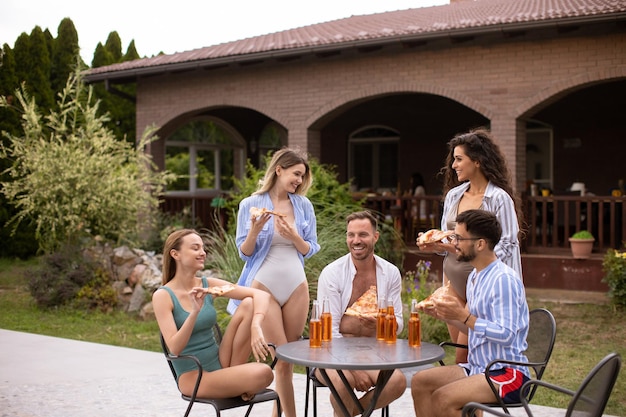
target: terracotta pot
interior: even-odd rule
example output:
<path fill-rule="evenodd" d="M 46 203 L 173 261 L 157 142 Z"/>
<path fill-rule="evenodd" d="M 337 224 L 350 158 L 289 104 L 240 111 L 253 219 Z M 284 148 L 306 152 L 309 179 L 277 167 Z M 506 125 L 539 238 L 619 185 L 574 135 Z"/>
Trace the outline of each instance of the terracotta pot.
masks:
<path fill-rule="evenodd" d="M 593 247 L 595 239 L 587 239 L 569 238 L 570 245 L 572 253 L 572 256 L 576 259 L 586 259 L 590 257 Z"/>

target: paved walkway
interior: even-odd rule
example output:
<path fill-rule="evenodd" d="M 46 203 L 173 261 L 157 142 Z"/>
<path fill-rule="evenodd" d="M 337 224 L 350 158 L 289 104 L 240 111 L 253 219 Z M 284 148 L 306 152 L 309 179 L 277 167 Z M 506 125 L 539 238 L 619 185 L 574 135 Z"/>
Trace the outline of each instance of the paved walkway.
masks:
<path fill-rule="evenodd" d="M 5 330 L 0 329 L 0 417 L 156 417 L 183 416 L 187 403 L 181 399 L 165 360 L 160 353 L 139 350 Z M 404 395 L 391 405 L 390 412 L 395 417 L 414 417 L 410 392 L 408 388 Z M 297 373 L 294 377 L 298 416 L 304 416 L 305 376 Z M 328 401 L 328 390 L 321 390 L 319 398 L 318 413 L 320 417 L 333 416 Z M 564 410 L 545 407 L 535 407 L 536 417 L 564 416 Z M 209 406 L 197 403 L 192 410 L 190 416 L 214 416 L 213 409 Z M 271 405 L 259 404 L 253 410 L 251 417 L 271 416 Z M 243 416 L 242 409 L 223 412 L 224 417 Z M 515 410 L 514 416 L 525 415 L 522 410 Z"/>

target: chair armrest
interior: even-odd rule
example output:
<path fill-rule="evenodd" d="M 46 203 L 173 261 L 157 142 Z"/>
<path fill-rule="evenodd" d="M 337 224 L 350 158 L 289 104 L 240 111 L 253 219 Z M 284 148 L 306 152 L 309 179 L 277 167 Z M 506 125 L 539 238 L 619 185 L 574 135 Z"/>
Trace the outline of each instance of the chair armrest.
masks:
<path fill-rule="evenodd" d="M 182 359 L 192 360 L 194 362 L 198 369 L 196 380 L 192 394 L 190 397 L 191 405 L 195 401 L 199 387 L 203 374 L 203 368 L 200 361 L 196 356 L 190 355 L 175 355 L 170 353 L 166 353 L 166 359 L 171 362 Z"/>
<path fill-rule="evenodd" d="M 272 361 L 270 365 L 271 369 L 275 369 L 274 368 L 278 359 L 275 353 Z M 274 352 L 276 352 L 276 345 L 272 343 L 268 343 L 268 347 L 269 346 L 274 349 Z"/>
<path fill-rule="evenodd" d="M 468 349 L 468 346 L 463 344 L 460 344 L 449 341 L 446 341 L 439 343 L 439 346 L 443 348 L 448 347 L 454 347 L 459 348 Z M 445 366 L 443 359 L 439 361 L 439 363 L 441 366 Z"/>
<path fill-rule="evenodd" d="M 486 380 L 490 387 L 497 401 L 502 408 L 506 410 L 506 407 L 499 395 L 499 391 L 498 389 L 491 379 L 491 375 L 492 369 L 496 364 L 516 365 L 535 369 L 536 366 L 541 366 L 546 364 L 543 362 L 538 363 L 534 362 L 524 362 L 509 360 L 500 359 L 496 359 L 490 362 L 489 362 L 485 369 L 485 373 L 484 373 Z M 530 391 L 522 391 L 522 397 L 527 399 L 526 394 Z M 531 399 L 534 394 L 534 389 L 532 392 L 533 393 L 528 399 Z"/>
<path fill-rule="evenodd" d="M 439 344 L 440 347 L 450 346 L 454 347 L 467 349 L 468 347 L 467 345 L 461 344 L 456 343 L 448 341 L 444 341 Z"/>
<path fill-rule="evenodd" d="M 563 394 L 568 395 L 572 397 L 577 394 L 576 392 L 566 388 L 544 381 L 531 379 L 524 384 L 521 389 L 523 393 L 527 392 L 533 385 L 539 387 L 539 386 L 553 390 Z M 522 396 L 522 402 L 526 408 L 528 403 L 525 397 L 526 396 Z"/>
<path fill-rule="evenodd" d="M 469 402 L 462 408 L 462 417 L 473 417 L 475 410 L 481 410 L 490 414 L 501 417 L 511 417 L 510 414 L 507 414 L 496 409 L 492 408 L 487 405 L 476 402 Z"/>
<path fill-rule="evenodd" d="M 184 359 L 195 361 L 194 362 L 201 373 L 203 369 L 201 364 L 199 360 L 196 356 L 190 355 L 175 355 L 167 352 L 166 357 L 168 360 L 173 361 Z"/>

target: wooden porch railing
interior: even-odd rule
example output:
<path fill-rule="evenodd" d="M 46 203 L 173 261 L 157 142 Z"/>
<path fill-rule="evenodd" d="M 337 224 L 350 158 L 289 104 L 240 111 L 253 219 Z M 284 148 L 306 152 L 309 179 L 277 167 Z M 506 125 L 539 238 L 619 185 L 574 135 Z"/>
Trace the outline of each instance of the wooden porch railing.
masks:
<path fill-rule="evenodd" d="M 524 200 L 524 204 L 526 219 L 528 225 L 525 243 L 526 251 L 531 252 L 545 248 L 569 248 L 569 237 L 578 230 L 589 230 L 595 236 L 594 248 L 598 250 L 605 250 L 609 248 L 618 249 L 622 247 L 622 242 L 626 237 L 626 197 L 594 196 L 551 196 L 547 197 L 535 196 L 526 196 Z"/>
<path fill-rule="evenodd" d="M 537 253 L 552 249 L 561 250 L 569 247 L 569 236 L 579 230 L 587 229 L 596 237 L 595 250 L 604 250 L 611 248 L 620 249 L 626 236 L 626 197 L 592 196 L 560 196 L 538 197 L 524 196 L 523 201 L 527 233 L 521 243 L 523 253 Z M 440 227 L 442 204 L 442 196 L 412 197 L 374 196 L 366 198 L 364 207 L 376 211 L 393 223 L 407 244 L 414 245 L 418 232 Z M 175 213 L 187 207 L 191 210 L 194 216 L 202 221 L 204 227 L 212 227 L 215 211 L 219 209 L 213 205 L 211 197 L 165 197 L 161 208 L 166 212 Z M 225 213 L 220 213 L 221 222 L 225 225 L 226 220 Z M 423 202 L 423 215 L 420 215 L 420 208 Z"/>

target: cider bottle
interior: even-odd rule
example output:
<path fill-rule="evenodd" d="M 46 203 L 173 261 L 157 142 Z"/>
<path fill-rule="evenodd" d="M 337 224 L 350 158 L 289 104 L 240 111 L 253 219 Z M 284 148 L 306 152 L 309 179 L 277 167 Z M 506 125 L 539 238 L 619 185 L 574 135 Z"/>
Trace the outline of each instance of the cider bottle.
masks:
<path fill-rule="evenodd" d="M 319 304 L 317 300 L 314 300 L 311 311 L 311 315 L 309 323 L 309 333 L 310 347 L 321 347 L 321 333 L 322 333 L 320 316 L 319 311 Z"/>
<path fill-rule="evenodd" d="M 329 301 L 328 297 L 324 297 L 322 304 L 321 325 L 322 329 L 322 333 L 321 338 L 322 342 L 327 342 L 331 341 L 332 337 L 332 317 L 330 312 L 330 308 Z"/>
<path fill-rule="evenodd" d="M 377 319 L 376 336 L 377 340 L 381 341 L 385 341 L 385 323 L 387 312 L 387 308 L 386 299 L 382 298 L 378 300 L 378 310 Z"/>
<path fill-rule="evenodd" d="M 387 314 L 385 320 L 385 342 L 391 344 L 396 343 L 397 336 L 396 334 L 397 324 L 394 309 L 393 303 L 391 299 L 388 300 Z"/>
<path fill-rule="evenodd" d="M 408 325 L 408 342 L 409 346 L 413 347 L 417 347 L 421 346 L 421 324 L 419 314 L 417 307 L 417 300 L 413 299 L 411 303 L 410 319 Z"/>

